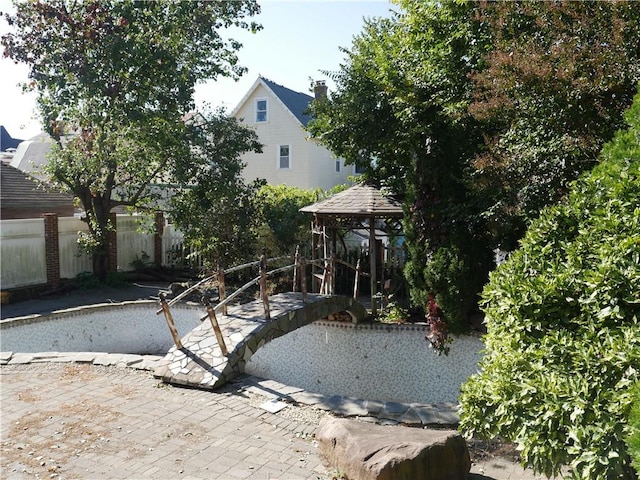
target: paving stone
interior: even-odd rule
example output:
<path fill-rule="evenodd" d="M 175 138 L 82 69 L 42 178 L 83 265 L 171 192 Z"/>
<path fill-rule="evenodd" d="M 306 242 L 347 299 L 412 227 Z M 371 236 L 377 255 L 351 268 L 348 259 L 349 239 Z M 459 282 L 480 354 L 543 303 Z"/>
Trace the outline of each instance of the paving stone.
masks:
<path fill-rule="evenodd" d="M 365 408 L 366 408 L 369 415 L 374 415 L 374 416 L 378 414 L 383 410 L 384 406 L 384 402 L 373 400 L 366 400 L 365 403 Z"/>
<path fill-rule="evenodd" d="M 365 407 L 365 401 L 363 400 L 356 399 L 344 397 L 342 403 L 332 410 L 341 415 L 350 416 L 364 416 L 368 414 L 368 411 Z"/>
<path fill-rule="evenodd" d="M 13 355 L 13 352 L 0 352 L 0 364 L 6 364 L 9 362 Z"/>
<path fill-rule="evenodd" d="M 422 425 L 422 420 L 420 416 L 415 408 L 410 407 L 399 419 L 400 423 L 408 425 Z"/>
<path fill-rule="evenodd" d="M 34 357 L 34 355 L 29 353 L 14 353 L 8 363 L 9 365 L 22 364 L 27 364 L 32 362 Z"/>
<path fill-rule="evenodd" d="M 383 408 L 382 413 L 386 415 L 398 416 L 404 414 L 408 410 L 409 406 L 406 404 L 395 402 L 385 402 Z"/>

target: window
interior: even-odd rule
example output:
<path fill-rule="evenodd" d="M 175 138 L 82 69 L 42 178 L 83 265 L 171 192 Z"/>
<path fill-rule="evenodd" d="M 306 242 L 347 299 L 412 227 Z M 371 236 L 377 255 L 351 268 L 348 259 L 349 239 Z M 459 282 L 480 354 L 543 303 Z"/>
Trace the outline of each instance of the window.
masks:
<path fill-rule="evenodd" d="M 358 165 L 356 163 L 355 168 L 355 174 L 361 174 L 365 173 L 366 169 L 366 166 Z"/>
<path fill-rule="evenodd" d="M 341 164 L 340 160 L 336 160 L 335 163 L 335 171 L 336 173 L 340 173 L 341 171 Z"/>
<path fill-rule="evenodd" d="M 256 123 L 267 122 L 268 117 L 267 114 L 267 99 L 257 99 L 255 104 L 256 118 Z"/>
<path fill-rule="evenodd" d="M 278 151 L 278 169 L 280 170 L 291 169 L 290 149 L 289 145 L 280 145 Z"/>

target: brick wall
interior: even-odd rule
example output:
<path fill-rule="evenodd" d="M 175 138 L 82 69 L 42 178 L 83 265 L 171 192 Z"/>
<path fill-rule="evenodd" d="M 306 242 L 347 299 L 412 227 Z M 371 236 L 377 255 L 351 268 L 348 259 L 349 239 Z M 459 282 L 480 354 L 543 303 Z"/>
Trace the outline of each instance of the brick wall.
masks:
<path fill-rule="evenodd" d="M 51 286 L 58 286 L 60 283 L 60 263 L 59 248 L 58 225 L 58 214 L 54 213 L 47 213 L 42 215 L 44 219 L 45 249 L 47 284 Z"/>

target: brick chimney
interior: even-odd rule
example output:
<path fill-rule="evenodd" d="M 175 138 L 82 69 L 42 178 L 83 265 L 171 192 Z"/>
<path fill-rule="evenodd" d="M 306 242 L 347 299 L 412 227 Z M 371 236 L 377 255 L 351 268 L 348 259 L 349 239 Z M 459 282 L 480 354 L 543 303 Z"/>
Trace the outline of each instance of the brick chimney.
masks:
<path fill-rule="evenodd" d="M 323 98 L 327 98 L 328 87 L 326 86 L 326 82 L 323 80 L 319 80 L 315 82 L 314 89 L 314 95 L 316 100 L 318 100 Z"/>

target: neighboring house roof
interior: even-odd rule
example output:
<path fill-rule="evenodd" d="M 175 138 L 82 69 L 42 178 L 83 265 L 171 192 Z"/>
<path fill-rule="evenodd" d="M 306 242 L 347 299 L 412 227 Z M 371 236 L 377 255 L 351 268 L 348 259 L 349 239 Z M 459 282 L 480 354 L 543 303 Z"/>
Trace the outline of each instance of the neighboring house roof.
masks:
<path fill-rule="evenodd" d="M 43 174 L 39 173 L 41 167 L 45 165 L 47 160 L 46 158 L 54 141 L 49 135 L 43 132 L 31 138 L 20 143 L 15 153 L 11 162 L 11 166 L 28 173 L 41 180 L 47 179 Z"/>
<path fill-rule="evenodd" d="M 326 199 L 300 209 L 301 212 L 312 213 L 316 215 L 326 215 L 350 217 L 403 217 L 403 207 L 398 201 L 386 196 L 378 189 L 370 185 L 364 184 L 357 184 Z"/>
<path fill-rule="evenodd" d="M 22 140 L 13 138 L 8 132 L 4 126 L 0 125 L 0 152 L 4 152 L 11 148 L 16 148 Z"/>
<path fill-rule="evenodd" d="M 18 169 L 0 162 L 0 206 L 2 211 L 13 210 L 38 210 L 43 213 L 59 211 L 61 209 L 70 211 L 73 215 L 73 197 L 64 193 L 46 187 L 33 177 Z"/>
<path fill-rule="evenodd" d="M 312 117 L 306 113 L 309 107 L 310 102 L 314 100 L 314 97 L 300 92 L 296 92 L 263 77 L 260 75 L 256 81 L 231 114 L 234 116 L 240 108 L 252 94 L 257 87 L 261 84 L 267 89 L 271 91 L 273 94 L 292 115 L 293 115 L 305 128 Z"/>

